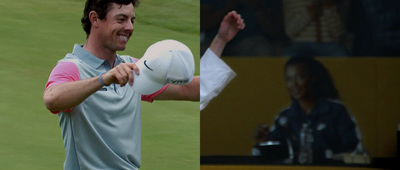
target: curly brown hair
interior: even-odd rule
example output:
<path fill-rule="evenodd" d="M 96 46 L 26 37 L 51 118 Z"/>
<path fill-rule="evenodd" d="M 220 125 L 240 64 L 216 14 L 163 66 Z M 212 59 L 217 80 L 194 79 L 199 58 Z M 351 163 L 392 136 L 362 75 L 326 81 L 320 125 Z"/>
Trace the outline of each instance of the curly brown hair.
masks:
<path fill-rule="evenodd" d="M 114 3 L 126 5 L 132 3 L 134 7 L 136 7 L 140 4 L 139 0 L 87 0 L 85 6 L 81 20 L 82 26 L 87 36 L 89 36 L 91 27 L 91 23 L 89 19 L 89 12 L 94 11 L 98 14 L 99 18 L 99 19 L 103 20 L 111 9 L 110 7 L 113 6 L 110 4 Z"/>

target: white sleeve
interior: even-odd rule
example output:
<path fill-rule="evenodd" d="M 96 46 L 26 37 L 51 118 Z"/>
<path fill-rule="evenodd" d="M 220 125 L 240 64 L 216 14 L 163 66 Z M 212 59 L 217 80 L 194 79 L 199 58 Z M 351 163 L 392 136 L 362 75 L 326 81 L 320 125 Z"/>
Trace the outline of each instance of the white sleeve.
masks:
<path fill-rule="evenodd" d="M 203 56 L 200 61 L 200 110 L 203 110 L 211 100 L 217 96 L 225 87 L 236 75 L 236 73 L 222 60 L 217 56 L 208 48 Z"/>

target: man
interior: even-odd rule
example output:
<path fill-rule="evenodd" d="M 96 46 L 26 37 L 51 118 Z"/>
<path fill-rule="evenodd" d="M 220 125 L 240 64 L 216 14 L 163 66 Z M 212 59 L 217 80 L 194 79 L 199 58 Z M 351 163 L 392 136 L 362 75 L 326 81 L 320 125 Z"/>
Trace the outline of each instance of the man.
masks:
<path fill-rule="evenodd" d="M 139 95 L 132 87 L 134 74 L 140 74 L 138 67 L 134 64 L 136 60 L 129 56 L 120 56 L 115 52 L 124 50 L 134 30 L 135 13 L 134 9 L 139 5 L 139 0 L 87 0 L 84 11 L 84 15 L 81 20 L 84 29 L 87 34 L 87 39 L 84 45 L 75 45 L 72 54 L 67 54 L 64 59 L 60 60 L 52 72 L 47 83 L 43 98 L 46 106 L 51 112 L 58 114 L 66 152 L 66 158 L 63 169 L 136 169 L 140 168 L 141 128 L 141 99 L 150 102 L 154 100 L 184 100 L 199 101 L 199 76 L 195 76 L 189 85 L 167 85 L 153 94 L 147 95 Z"/>
<path fill-rule="evenodd" d="M 215 98 L 222 90 L 237 74 L 225 63 L 219 58 L 222 54 L 223 50 L 228 42 L 234 38 L 238 32 L 240 30 L 244 29 L 245 25 L 243 20 L 239 14 L 235 11 L 232 11 L 226 14 L 221 23 L 218 33 L 213 40 L 209 48 L 205 53 L 201 59 L 200 64 L 201 85 L 200 94 L 200 110 L 203 110 L 213 98 Z"/>

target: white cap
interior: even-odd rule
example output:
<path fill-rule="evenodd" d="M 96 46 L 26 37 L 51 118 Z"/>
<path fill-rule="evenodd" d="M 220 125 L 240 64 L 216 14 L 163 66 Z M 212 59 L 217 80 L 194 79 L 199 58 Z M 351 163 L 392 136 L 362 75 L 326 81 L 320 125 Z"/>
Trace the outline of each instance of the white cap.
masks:
<path fill-rule="evenodd" d="M 194 63 L 193 55 L 188 47 L 182 43 L 178 41 L 174 40 L 165 40 L 154 43 L 146 50 L 144 56 L 135 63 L 139 69 L 140 73 L 139 75 L 134 74 L 134 82 L 133 87 L 138 93 L 146 95 L 151 94 L 156 92 L 166 85 L 167 83 L 172 84 L 182 85 L 189 84 L 192 80 L 195 68 Z"/>

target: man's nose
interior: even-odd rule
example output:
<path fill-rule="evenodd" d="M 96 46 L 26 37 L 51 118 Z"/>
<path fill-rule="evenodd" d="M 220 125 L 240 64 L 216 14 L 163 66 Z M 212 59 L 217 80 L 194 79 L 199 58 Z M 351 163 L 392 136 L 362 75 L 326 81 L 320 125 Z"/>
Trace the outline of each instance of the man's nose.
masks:
<path fill-rule="evenodd" d="M 125 30 L 132 31 L 134 31 L 134 27 L 132 22 L 128 21 L 126 25 L 125 23 Z"/>

